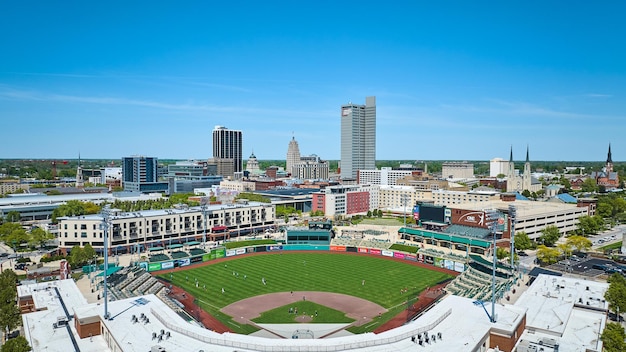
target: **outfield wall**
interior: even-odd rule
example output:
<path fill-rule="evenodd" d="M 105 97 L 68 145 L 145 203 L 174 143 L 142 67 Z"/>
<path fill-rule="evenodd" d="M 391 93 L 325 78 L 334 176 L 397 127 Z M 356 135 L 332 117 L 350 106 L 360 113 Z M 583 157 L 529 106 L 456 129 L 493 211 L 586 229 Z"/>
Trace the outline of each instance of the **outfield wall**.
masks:
<path fill-rule="evenodd" d="M 202 255 L 178 259 L 169 260 L 158 262 L 139 262 L 139 265 L 147 271 L 152 272 L 180 267 L 184 267 L 193 264 L 207 262 L 217 259 L 236 256 L 253 253 L 294 251 L 344 252 L 366 254 L 429 264 L 438 267 L 458 272 L 463 272 L 466 268 L 466 263 L 437 257 L 420 253 L 414 254 L 398 251 L 388 250 L 373 248 L 328 245 L 288 244 L 276 244 L 274 245 L 265 245 L 245 247 L 233 249 L 219 248 L 211 250 L 210 252 Z"/>

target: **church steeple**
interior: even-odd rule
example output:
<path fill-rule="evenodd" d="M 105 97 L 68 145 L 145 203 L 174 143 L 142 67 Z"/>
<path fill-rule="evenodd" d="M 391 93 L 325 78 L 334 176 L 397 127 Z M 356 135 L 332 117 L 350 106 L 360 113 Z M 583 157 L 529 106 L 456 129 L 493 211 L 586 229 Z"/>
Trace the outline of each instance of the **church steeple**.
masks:
<path fill-rule="evenodd" d="M 513 162 L 513 154 L 512 147 L 511 145 L 510 153 L 510 157 L 509 162 Z"/>
<path fill-rule="evenodd" d="M 613 164 L 612 159 L 611 146 L 609 142 L 609 145 L 607 159 L 605 169 L 605 171 L 609 174 L 613 172 Z"/>
<path fill-rule="evenodd" d="M 81 188 L 84 187 L 84 180 L 83 173 L 81 165 L 80 151 L 79 153 L 78 158 L 78 163 L 76 177 L 76 182 L 75 180 L 76 186 L 77 188 Z"/>
<path fill-rule="evenodd" d="M 529 161 L 529 147 L 527 144 L 526 158 L 525 162 L 528 163 Z"/>

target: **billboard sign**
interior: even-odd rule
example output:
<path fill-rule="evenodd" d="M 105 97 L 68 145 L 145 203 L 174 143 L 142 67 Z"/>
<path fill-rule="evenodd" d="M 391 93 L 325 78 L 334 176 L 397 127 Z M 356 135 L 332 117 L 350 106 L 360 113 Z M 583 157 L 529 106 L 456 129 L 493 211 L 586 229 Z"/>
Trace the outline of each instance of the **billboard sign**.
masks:
<path fill-rule="evenodd" d="M 164 269 L 170 269 L 174 267 L 174 263 L 173 261 L 169 261 L 167 262 L 162 262 L 161 264 L 161 268 Z"/>
<path fill-rule="evenodd" d="M 368 249 L 366 248 L 358 248 L 358 252 L 361 253 L 368 253 Z"/>
<path fill-rule="evenodd" d="M 190 262 L 190 258 L 182 258 L 184 259 L 180 259 L 176 260 L 174 265 L 180 267 L 190 265 L 191 261 Z"/>
<path fill-rule="evenodd" d="M 416 221 L 420 219 L 420 212 L 419 214 L 420 209 L 419 205 L 415 205 L 413 209 L 413 217 Z"/>
<path fill-rule="evenodd" d="M 415 255 L 410 254 L 406 254 L 404 259 L 406 260 L 417 261 L 417 256 Z"/>
<path fill-rule="evenodd" d="M 330 251 L 346 251 L 346 247 L 344 246 L 330 246 Z"/>
<path fill-rule="evenodd" d="M 392 257 L 394 256 L 394 252 L 393 251 L 383 250 L 382 253 L 383 256 Z"/>

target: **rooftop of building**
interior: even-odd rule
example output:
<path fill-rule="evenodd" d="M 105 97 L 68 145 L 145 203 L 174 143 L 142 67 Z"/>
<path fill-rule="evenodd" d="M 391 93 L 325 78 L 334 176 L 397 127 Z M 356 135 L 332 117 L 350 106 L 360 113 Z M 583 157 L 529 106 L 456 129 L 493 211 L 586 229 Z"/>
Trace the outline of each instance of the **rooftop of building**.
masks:
<path fill-rule="evenodd" d="M 112 219 L 144 218 L 154 217 L 168 215 L 202 212 L 205 210 L 200 206 L 195 206 L 191 207 L 185 206 L 178 208 L 160 209 L 125 212 L 118 209 L 110 209 L 110 215 Z M 268 203 L 254 202 L 249 202 L 245 203 L 225 204 L 210 204 L 206 205 L 206 211 L 209 212 L 230 209 L 251 207 L 260 206 L 272 206 Z M 98 221 L 102 221 L 103 217 L 102 214 L 92 214 L 73 217 L 63 217 L 59 219 L 78 219 Z"/>
<path fill-rule="evenodd" d="M 568 277 L 539 274 L 537 278 L 524 294 L 517 300 L 516 306 L 525 307 L 528 311 L 526 322 L 527 331 L 521 339 L 536 343 L 545 338 L 552 338 L 560 345 L 561 350 L 572 351 L 600 351 L 598 335 L 605 327 L 608 304 L 604 299 L 604 294 L 608 288 L 608 283 Z"/>
<path fill-rule="evenodd" d="M 505 201 L 498 199 L 492 199 L 482 202 L 471 202 L 453 205 L 453 208 L 458 209 L 477 211 L 482 211 L 488 209 L 495 209 L 507 212 L 510 205 L 516 206 L 517 216 L 518 219 L 522 218 L 533 217 L 541 214 L 548 215 L 552 213 L 560 213 L 574 210 L 578 207 L 574 204 L 569 204 L 553 202 L 547 202 L 524 200 L 517 200 L 513 202 L 509 201 Z M 581 211 L 585 208 L 579 208 Z"/>
<path fill-rule="evenodd" d="M 154 294 L 108 302 L 109 319 L 104 319 L 104 305 L 99 303 L 87 304 L 72 279 L 38 284 L 26 285 L 19 294 L 33 295 L 36 302 L 48 309 L 23 315 L 27 339 L 35 351 L 65 352 L 72 344 L 70 332 L 74 338 L 80 351 L 113 351 L 107 346 L 103 334 L 81 339 L 77 334 L 74 318 L 80 323 L 101 322 L 111 334 L 112 338 L 125 352 L 144 351 L 152 346 L 159 346 L 166 351 L 199 351 L 232 352 L 234 348 L 241 351 L 294 351 L 322 351 L 341 345 L 358 352 L 391 351 L 415 351 L 417 342 L 412 342 L 411 337 L 429 337 L 429 343 L 424 342 L 420 349 L 426 351 L 451 351 L 472 350 L 480 345 L 492 328 L 511 333 L 521 322 L 525 314 L 525 308 L 508 305 L 496 305 L 497 323 L 491 323 L 482 306 L 476 304 L 470 299 L 454 296 L 447 297 L 416 320 L 397 328 L 378 334 L 371 333 L 341 336 L 321 339 L 281 339 L 229 333 L 220 334 L 206 329 L 185 320 L 171 309 Z M 53 327 L 59 318 L 66 316 L 61 301 L 65 304 L 71 318 L 66 327 L 58 328 Z M 311 329 L 328 327 L 309 324 Z M 294 325 L 290 327 L 295 331 L 301 325 Z M 54 287 L 58 288 L 58 296 Z"/>

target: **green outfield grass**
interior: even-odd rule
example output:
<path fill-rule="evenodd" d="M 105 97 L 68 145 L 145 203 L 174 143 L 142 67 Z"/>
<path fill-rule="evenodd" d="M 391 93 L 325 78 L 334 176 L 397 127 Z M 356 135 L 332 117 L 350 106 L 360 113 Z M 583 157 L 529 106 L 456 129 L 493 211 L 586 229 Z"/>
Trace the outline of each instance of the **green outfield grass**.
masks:
<path fill-rule="evenodd" d="M 250 327 L 235 328 L 230 318 L 219 312 L 220 308 L 248 297 L 275 292 L 300 291 L 318 291 L 342 293 L 362 298 L 378 304 L 394 312 L 398 312 L 405 308 L 406 297 L 414 297 L 426 288 L 451 277 L 447 274 L 433 271 L 409 264 L 378 257 L 325 253 L 291 253 L 285 252 L 237 258 L 212 265 L 166 274 L 160 276 L 194 295 L 198 305 L 239 333 L 248 333 L 255 330 Z M 407 293 L 401 294 L 401 289 L 408 289 Z M 261 283 L 264 277 L 266 284 Z M 197 279 L 198 287 L 194 284 Z"/>
<path fill-rule="evenodd" d="M 302 315 L 307 315 L 311 317 L 311 321 L 308 323 L 350 323 L 355 320 L 346 316 L 345 313 L 310 301 L 298 301 L 300 302 L 290 304 L 267 311 L 261 314 L 261 316 L 253 320 L 254 322 L 262 324 L 289 323 L 297 323 L 296 317 Z M 291 307 L 297 309 L 297 314 L 289 311 Z"/>

